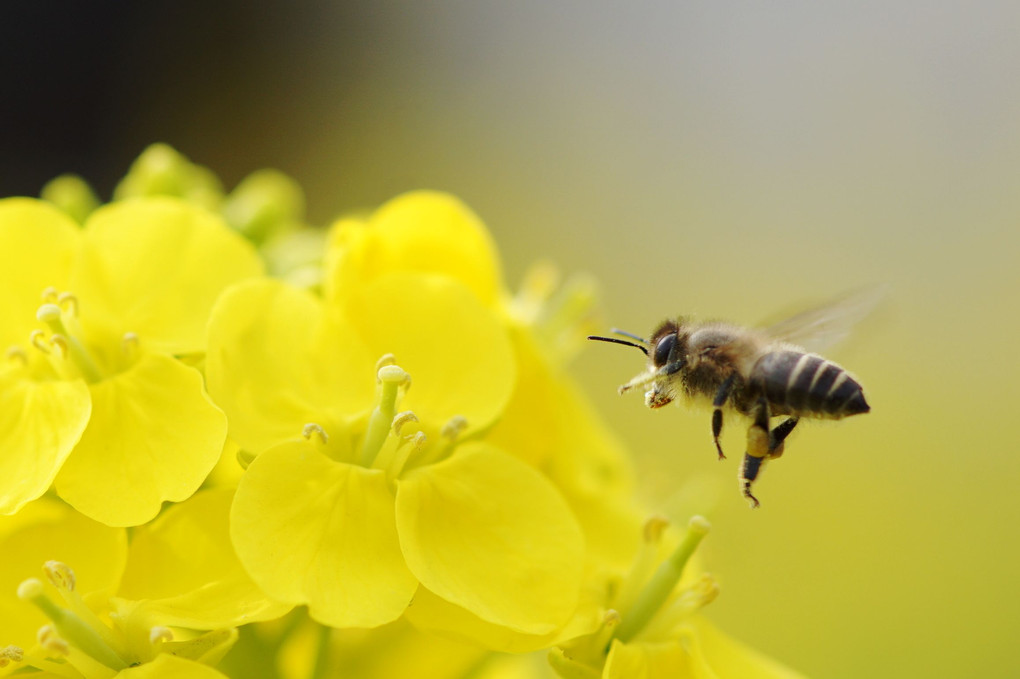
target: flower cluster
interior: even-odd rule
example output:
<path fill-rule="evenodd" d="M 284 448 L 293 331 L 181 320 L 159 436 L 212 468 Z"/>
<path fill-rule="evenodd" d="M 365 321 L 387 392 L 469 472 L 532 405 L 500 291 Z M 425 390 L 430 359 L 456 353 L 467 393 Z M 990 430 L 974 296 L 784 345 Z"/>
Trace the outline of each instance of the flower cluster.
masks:
<path fill-rule="evenodd" d="M 682 535 L 644 514 L 636 502 L 626 454 L 566 374 L 565 364 L 596 317 L 592 282 L 579 276 L 560 284 L 552 267 L 537 265 L 515 296 L 504 285 L 497 250 L 482 222 L 460 200 L 425 190 L 399 196 L 368 215 L 341 218 L 327 230 L 304 225 L 302 191 L 276 171 L 258 171 L 227 194 L 215 175 L 161 144 L 144 151 L 105 206 L 79 177 L 60 177 L 45 187 L 41 198 L 0 200 L 0 338 L 6 351 L 0 373 L 0 674 L 34 671 L 41 677 L 464 677 L 796 677 L 794 673 L 726 638 L 697 612 L 717 594 L 716 582 L 690 561 L 709 524 L 696 516 Z"/>

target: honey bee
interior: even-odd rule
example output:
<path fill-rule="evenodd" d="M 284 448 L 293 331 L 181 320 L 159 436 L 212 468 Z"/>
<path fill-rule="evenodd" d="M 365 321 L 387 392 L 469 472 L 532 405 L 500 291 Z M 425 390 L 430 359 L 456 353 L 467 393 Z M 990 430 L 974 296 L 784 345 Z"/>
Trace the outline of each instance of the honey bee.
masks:
<path fill-rule="evenodd" d="M 660 408 L 682 396 L 692 401 L 712 404 L 712 436 L 720 461 L 725 458 L 719 439 L 723 425 L 724 408 L 750 418 L 746 450 L 739 477 L 742 493 L 754 509 L 761 505 L 751 490 L 766 461 L 783 455 L 786 439 L 802 418 L 838 419 L 870 411 L 860 383 L 839 365 L 805 348 L 828 346 L 843 338 L 852 326 L 876 307 L 882 291 L 872 290 L 848 295 L 765 328 L 747 328 L 723 322 L 695 322 L 685 318 L 660 322 L 648 338 L 613 328 L 612 332 L 634 341 L 591 335 L 588 339 L 637 347 L 649 357 L 646 370 L 619 388 L 621 394 L 637 387 L 647 387 L 645 402 L 649 408 Z M 786 417 L 773 428 L 772 417 Z"/>

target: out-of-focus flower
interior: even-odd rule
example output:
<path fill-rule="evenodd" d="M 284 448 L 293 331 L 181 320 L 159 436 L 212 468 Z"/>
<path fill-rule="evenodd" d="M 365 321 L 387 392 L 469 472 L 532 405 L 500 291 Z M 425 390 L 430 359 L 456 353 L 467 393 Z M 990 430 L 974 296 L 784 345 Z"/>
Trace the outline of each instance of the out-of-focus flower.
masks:
<path fill-rule="evenodd" d="M 205 491 L 171 508 L 153 524 L 135 530 L 128 549 L 124 530 L 101 525 L 52 500 L 41 500 L 14 516 L 0 518 L 0 550 L 15 557 L 0 563 L 0 646 L 9 649 L 6 672 L 29 669 L 56 672 L 63 677 L 105 678 L 135 675 L 118 673 L 141 663 L 157 663 L 147 676 L 173 676 L 171 668 L 193 668 L 198 677 L 221 658 L 237 638 L 233 626 L 278 617 L 290 607 L 268 600 L 247 576 L 229 545 L 228 513 L 231 499 L 229 490 Z M 185 666 L 158 659 L 164 654 L 192 661 Z M 45 565 L 46 582 L 25 577 Z"/>
<path fill-rule="evenodd" d="M 697 612 L 716 597 L 719 589 L 713 577 L 686 568 L 696 548 L 709 529 L 708 521 L 696 516 L 690 522 L 685 534 L 678 545 L 665 539 L 666 521 L 652 518 L 645 526 L 643 544 L 627 574 L 608 590 L 603 604 L 605 612 L 601 627 L 594 633 L 574 639 L 551 650 L 548 661 L 563 679 L 654 679 L 662 677 L 699 679 L 801 679 L 802 675 L 725 636 Z"/>
<path fill-rule="evenodd" d="M 81 230 L 64 214 L 42 201 L 19 199 L 0 200 L 0 266 L 6 281 L 0 289 L 0 345 L 9 347 L 0 375 L 0 513 L 11 514 L 46 491 L 55 478 L 58 494 L 86 515 L 112 525 L 135 525 L 154 517 L 163 501 L 180 501 L 193 494 L 217 459 L 225 438 L 225 418 L 206 396 L 199 371 L 176 358 L 205 351 L 205 326 L 213 303 L 226 285 L 263 271 L 254 249 L 226 227 L 216 215 L 177 200 L 156 198 L 125 201 L 95 210 Z"/>

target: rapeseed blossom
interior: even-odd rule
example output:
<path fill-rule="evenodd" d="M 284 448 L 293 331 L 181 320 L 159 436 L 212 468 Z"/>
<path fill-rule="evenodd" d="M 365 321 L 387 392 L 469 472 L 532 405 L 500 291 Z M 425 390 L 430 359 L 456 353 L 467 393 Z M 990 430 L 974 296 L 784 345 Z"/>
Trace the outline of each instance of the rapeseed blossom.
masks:
<path fill-rule="evenodd" d="M 112 204 L 92 212 L 81 229 L 68 217 L 43 201 L 16 198 L 0 201 L 0 267 L 6 278 L 0 293 L 0 342 L 8 351 L 0 373 L 0 448 L 0 514 L 11 514 L 44 493 L 55 481 L 57 494 L 86 515 L 114 526 L 138 525 L 156 516 L 163 501 L 181 501 L 194 493 L 217 460 L 225 438 L 226 420 L 204 392 L 201 373 L 181 358 L 204 353 L 206 320 L 213 304 L 226 285 L 263 271 L 254 249 L 213 214 L 182 201 L 166 198 L 135 199 Z"/>
<path fill-rule="evenodd" d="M 428 190 L 405 194 L 364 215 L 342 217 L 328 231 L 305 225 L 301 187 L 278 171 L 256 171 L 228 193 L 214 174 L 159 143 L 141 155 L 105 206 L 81 178 L 61 177 L 44 187 L 43 199 L 0 200 L 0 338 L 9 349 L 0 377 L 0 676 L 18 671 L 77 679 L 202 677 L 466 677 L 797 677 L 721 634 L 697 612 L 717 594 L 715 581 L 687 563 L 707 526 L 697 519 L 679 541 L 654 520 L 646 525 L 625 448 L 601 420 L 568 374 L 567 364 L 598 320 L 592 279 L 574 277 L 561 284 L 548 264 L 532 269 L 518 293 L 508 291 L 495 243 L 479 217 L 453 196 Z"/>

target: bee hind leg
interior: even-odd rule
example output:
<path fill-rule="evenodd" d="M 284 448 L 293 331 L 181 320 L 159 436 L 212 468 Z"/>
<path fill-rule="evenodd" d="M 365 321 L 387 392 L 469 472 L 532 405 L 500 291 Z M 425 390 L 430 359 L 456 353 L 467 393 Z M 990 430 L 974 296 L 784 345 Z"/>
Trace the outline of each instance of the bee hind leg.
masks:
<path fill-rule="evenodd" d="M 761 397 L 752 411 L 753 421 L 747 432 L 747 450 L 745 454 L 739 478 L 743 496 L 750 501 L 752 509 L 761 505 L 751 491 L 752 484 L 758 476 L 770 452 L 769 408 L 766 400 Z"/>
<path fill-rule="evenodd" d="M 723 423 L 723 418 L 722 407 L 730 395 L 735 380 L 736 374 L 734 373 L 724 380 L 717 391 L 713 401 L 712 431 L 714 443 L 718 453 L 718 459 L 722 460 L 726 458 L 721 447 L 719 440 Z"/>
<path fill-rule="evenodd" d="M 769 438 L 769 448 L 768 459 L 775 459 L 781 457 L 784 451 L 785 438 L 793 431 L 799 421 L 798 417 L 790 417 L 771 430 Z"/>

